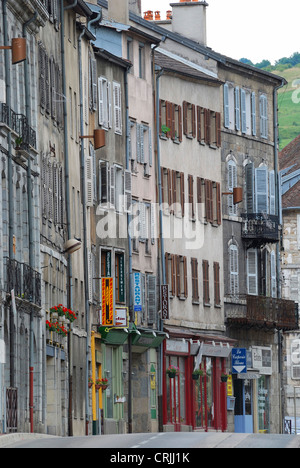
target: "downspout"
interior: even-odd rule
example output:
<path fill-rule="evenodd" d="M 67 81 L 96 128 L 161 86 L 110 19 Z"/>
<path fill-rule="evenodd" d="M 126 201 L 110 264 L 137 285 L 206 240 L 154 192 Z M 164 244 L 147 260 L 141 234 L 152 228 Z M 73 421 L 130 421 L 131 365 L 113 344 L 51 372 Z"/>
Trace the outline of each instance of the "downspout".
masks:
<path fill-rule="evenodd" d="M 34 374 L 34 321 L 33 312 L 31 309 L 30 318 L 30 348 L 29 371 L 29 403 L 30 425 L 31 434 L 34 432 L 33 414 L 34 402 L 34 382 L 33 378 Z M 32 182 L 31 178 L 32 174 L 31 167 L 31 158 L 29 155 L 27 169 L 27 185 L 28 207 L 28 218 L 29 240 L 29 265 L 33 270 L 35 268 L 33 247 L 34 243 L 33 236 L 33 218 L 32 195 Z M 30 95 L 29 83 L 28 64 L 28 58 L 24 62 L 24 72 L 25 94 L 26 115 L 28 126 L 31 127 L 31 118 Z M 37 17 L 37 12 L 35 12 L 32 18 L 23 24 L 22 34 L 26 39 L 26 29 Z"/>
<path fill-rule="evenodd" d="M 155 92 L 156 92 L 155 98 L 156 106 L 155 118 L 156 120 L 156 145 L 157 167 L 158 192 L 159 202 L 159 236 L 160 244 L 161 266 L 161 275 L 162 285 L 166 284 L 166 278 L 165 255 L 164 247 L 163 226 L 162 199 L 162 191 L 160 145 L 160 130 L 159 125 L 160 121 L 159 117 L 160 87 L 160 79 L 164 72 L 161 68 L 155 78 L 156 82 Z M 163 342 L 159 349 L 159 389 L 158 398 L 159 420 L 159 429 L 161 433 L 163 430 Z M 161 317 L 159 320 L 159 327 L 160 331 L 163 331 L 163 321 Z"/>
<path fill-rule="evenodd" d="M 279 124 L 278 119 L 278 90 L 282 88 L 286 83 L 283 79 L 280 85 L 274 88 L 273 97 L 273 103 L 274 107 L 273 111 L 274 117 L 274 156 L 275 178 L 276 207 L 276 213 L 281 219 L 281 214 L 279 210 L 281 206 L 281 200 L 278 199 L 281 197 L 281 182 L 279 185 L 279 177 L 282 178 L 279 174 L 278 147 L 279 135 L 278 128 Z M 277 336 L 278 342 L 278 381 L 279 391 L 279 421 L 280 433 L 283 433 L 283 419 L 282 396 L 283 383 L 282 378 L 283 378 L 282 371 L 282 331 L 278 330 Z M 276 243 L 276 266 L 277 288 L 277 298 L 281 298 L 281 273 L 280 250 L 281 238 L 279 242 Z"/>
<path fill-rule="evenodd" d="M 85 179 L 86 181 L 85 172 L 85 163 L 84 142 L 81 138 L 81 165 L 80 169 L 81 173 L 82 200 L 83 210 L 83 238 L 84 260 L 85 291 L 85 304 L 86 326 L 86 331 L 87 335 L 86 340 L 86 369 L 85 388 L 86 410 L 86 436 L 89 436 L 89 391 L 88 387 L 89 369 L 89 359 L 90 327 L 90 323 L 89 316 L 90 312 L 89 301 L 89 287 L 88 280 L 89 276 L 88 261 L 87 225 L 87 215 L 86 196 Z M 86 32 L 84 28 L 78 39 L 78 50 L 79 72 L 80 109 L 80 135 L 84 136 L 83 98 L 82 56 L 82 38 Z M 102 15 L 102 11 L 101 9 L 96 18 L 88 23 L 88 30 L 92 24 L 100 20 Z M 93 436 L 95 431 L 93 425 Z"/>
<path fill-rule="evenodd" d="M 132 244 L 131 231 L 130 227 L 131 225 L 132 217 L 130 213 L 128 213 L 127 218 L 128 249 L 129 259 L 129 319 L 130 323 L 134 323 L 133 298 L 133 283 L 132 279 L 133 275 L 132 262 Z M 133 432 L 132 405 L 132 338 L 131 333 L 129 333 L 128 340 L 128 432 L 131 433 Z M 129 100 L 128 77 L 128 72 L 129 68 L 126 68 L 125 73 L 124 81 L 125 89 L 125 97 L 126 119 L 126 170 L 130 170 L 129 147 L 130 130 L 129 117 Z"/>
<path fill-rule="evenodd" d="M 13 244 L 14 220 L 13 189 L 13 175 L 12 152 L 11 120 L 11 113 L 9 110 L 8 117 L 8 125 L 9 129 L 7 137 L 8 147 L 8 191 L 9 217 L 9 258 L 14 259 Z M 14 332 L 15 320 L 14 314 L 11 305 L 10 307 L 10 386 L 15 388 L 15 336 Z M 10 63 L 9 50 L 4 50 L 5 58 L 5 71 L 6 93 L 6 103 L 10 111 L 11 108 L 11 82 Z M 2 0 L 3 12 L 3 30 L 4 46 L 9 46 L 8 41 L 7 0 Z"/>

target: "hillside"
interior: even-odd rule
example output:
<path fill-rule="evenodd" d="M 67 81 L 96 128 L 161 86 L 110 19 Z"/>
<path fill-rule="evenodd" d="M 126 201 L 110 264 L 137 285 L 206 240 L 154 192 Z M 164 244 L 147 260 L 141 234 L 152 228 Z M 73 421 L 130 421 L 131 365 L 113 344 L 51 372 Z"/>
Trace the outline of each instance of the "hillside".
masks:
<path fill-rule="evenodd" d="M 296 137 L 300 134 L 300 63 L 297 66 L 283 71 L 272 70 L 272 72 L 281 76 L 287 80 L 288 84 L 287 86 L 279 91 L 278 101 L 279 115 L 279 128 L 280 150 L 281 150 Z"/>

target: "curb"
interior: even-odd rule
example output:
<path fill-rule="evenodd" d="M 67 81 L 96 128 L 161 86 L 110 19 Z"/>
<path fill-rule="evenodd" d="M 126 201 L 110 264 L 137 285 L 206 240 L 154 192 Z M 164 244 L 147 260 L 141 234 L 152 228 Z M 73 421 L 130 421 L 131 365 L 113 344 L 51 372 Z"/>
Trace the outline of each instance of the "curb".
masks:
<path fill-rule="evenodd" d="M 11 434 L 0 434 L 0 448 L 6 447 L 14 444 L 15 443 L 26 440 L 30 440 L 46 438 L 54 438 L 55 436 L 48 435 L 44 434 L 34 433 L 15 433 Z"/>

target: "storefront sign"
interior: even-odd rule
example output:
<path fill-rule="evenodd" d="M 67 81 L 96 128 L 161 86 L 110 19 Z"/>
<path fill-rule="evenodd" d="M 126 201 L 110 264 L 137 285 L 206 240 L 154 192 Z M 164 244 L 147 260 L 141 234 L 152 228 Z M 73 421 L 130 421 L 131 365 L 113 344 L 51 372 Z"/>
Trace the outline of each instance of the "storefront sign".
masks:
<path fill-rule="evenodd" d="M 126 307 L 122 307 L 124 308 L 116 308 L 115 312 L 115 316 L 114 325 L 116 328 L 128 328 L 129 326 L 128 308 Z"/>
<path fill-rule="evenodd" d="M 188 354 L 189 352 L 189 344 L 187 341 L 183 340 L 167 340 L 166 343 L 166 351 L 177 353 Z"/>
<path fill-rule="evenodd" d="M 137 312 L 142 312 L 142 301 L 141 282 L 141 275 L 142 274 L 134 272 L 136 273 L 133 273 L 134 295 L 134 311 Z"/>
<path fill-rule="evenodd" d="M 227 396 L 233 396 L 233 384 L 232 375 L 229 375 L 227 381 Z"/>
<path fill-rule="evenodd" d="M 232 351 L 232 373 L 235 374 L 243 374 L 247 373 L 247 356 L 246 349 L 242 348 L 233 348 Z"/>
<path fill-rule="evenodd" d="M 162 320 L 166 320 L 169 319 L 169 285 L 161 285 L 161 308 Z"/>
<path fill-rule="evenodd" d="M 114 282 L 113 278 L 101 278 L 101 287 L 102 307 L 102 311 L 101 315 L 102 319 L 101 325 L 110 327 L 114 326 Z"/>

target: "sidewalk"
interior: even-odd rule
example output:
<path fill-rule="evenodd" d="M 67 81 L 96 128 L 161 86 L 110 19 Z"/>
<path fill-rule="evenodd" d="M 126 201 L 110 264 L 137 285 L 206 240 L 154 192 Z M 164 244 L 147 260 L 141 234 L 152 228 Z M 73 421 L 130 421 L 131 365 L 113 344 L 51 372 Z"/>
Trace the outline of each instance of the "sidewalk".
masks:
<path fill-rule="evenodd" d="M 29 440 L 43 438 L 52 438 L 56 436 L 54 436 L 49 435 L 45 434 L 31 433 L 14 433 L 10 434 L 0 434 L 0 448 L 6 447 L 23 440 Z"/>

